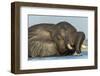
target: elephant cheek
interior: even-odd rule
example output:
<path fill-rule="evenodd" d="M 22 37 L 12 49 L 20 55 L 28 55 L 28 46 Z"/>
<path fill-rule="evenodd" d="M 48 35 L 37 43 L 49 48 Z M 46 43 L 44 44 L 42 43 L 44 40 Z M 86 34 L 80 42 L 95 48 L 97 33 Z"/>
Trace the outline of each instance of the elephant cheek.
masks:
<path fill-rule="evenodd" d="M 64 41 L 62 39 L 60 42 L 60 47 L 63 49 L 61 50 L 65 50 Z"/>
<path fill-rule="evenodd" d="M 64 45 L 64 41 L 63 40 L 59 40 L 59 46 L 58 46 L 60 54 L 63 54 L 66 50 L 65 46 Z"/>

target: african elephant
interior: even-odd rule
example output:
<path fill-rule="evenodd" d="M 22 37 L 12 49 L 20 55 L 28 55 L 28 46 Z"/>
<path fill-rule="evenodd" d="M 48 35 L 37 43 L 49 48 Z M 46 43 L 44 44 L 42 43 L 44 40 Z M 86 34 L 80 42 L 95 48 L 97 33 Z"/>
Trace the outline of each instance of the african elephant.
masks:
<path fill-rule="evenodd" d="M 34 25 L 30 27 L 29 26 L 28 33 L 28 56 L 31 57 L 37 57 L 52 56 L 58 56 L 69 55 L 73 55 L 75 53 L 80 54 L 81 52 L 81 47 L 83 43 L 83 42 L 85 39 L 85 34 L 82 32 L 77 31 L 77 29 L 69 23 L 64 21 L 62 22 L 60 22 L 56 24 L 44 23 Z"/>

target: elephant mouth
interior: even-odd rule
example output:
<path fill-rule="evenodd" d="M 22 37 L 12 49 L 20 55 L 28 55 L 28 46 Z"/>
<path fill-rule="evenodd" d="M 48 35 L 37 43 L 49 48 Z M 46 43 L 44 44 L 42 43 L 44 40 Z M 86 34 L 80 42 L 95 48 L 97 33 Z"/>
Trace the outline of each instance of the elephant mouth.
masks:
<path fill-rule="evenodd" d="M 68 49 L 73 50 L 74 48 L 72 45 L 68 44 L 67 45 Z M 85 49 L 86 47 L 86 45 L 82 44 L 81 45 L 81 49 Z"/>
<path fill-rule="evenodd" d="M 75 52 L 73 53 L 74 56 L 81 56 L 81 51 L 80 50 L 75 50 L 75 47 L 69 44 L 67 44 L 67 46 L 69 50 L 75 50 Z M 86 49 L 87 46 L 83 44 L 81 44 L 81 49 Z M 76 51 L 78 51 L 76 52 Z"/>

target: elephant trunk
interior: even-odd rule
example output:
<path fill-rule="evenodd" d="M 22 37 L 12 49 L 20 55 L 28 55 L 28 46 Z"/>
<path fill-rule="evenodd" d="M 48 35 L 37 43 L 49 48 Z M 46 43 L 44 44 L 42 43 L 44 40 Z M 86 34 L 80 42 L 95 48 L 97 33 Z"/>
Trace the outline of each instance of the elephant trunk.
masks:
<path fill-rule="evenodd" d="M 80 54 L 81 52 L 81 47 L 85 47 L 84 48 L 86 47 L 82 45 L 84 40 L 85 40 L 85 34 L 82 32 L 77 32 L 77 36 L 76 43 L 74 43 L 78 45 L 75 45 L 76 53 Z"/>

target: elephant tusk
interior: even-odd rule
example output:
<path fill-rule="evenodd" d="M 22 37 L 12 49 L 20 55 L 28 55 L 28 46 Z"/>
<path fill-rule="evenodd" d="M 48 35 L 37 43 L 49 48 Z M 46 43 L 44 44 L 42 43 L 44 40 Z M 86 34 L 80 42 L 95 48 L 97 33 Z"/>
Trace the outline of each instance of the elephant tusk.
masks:
<path fill-rule="evenodd" d="M 81 45 L 81 48 L 85 49 L 87 46 L 85 45 Z"/>
<path fill-rule="evenodd" d="M 70 44 L 67 44 L 67 45 L 69 49 L 73 49 Z"/>

